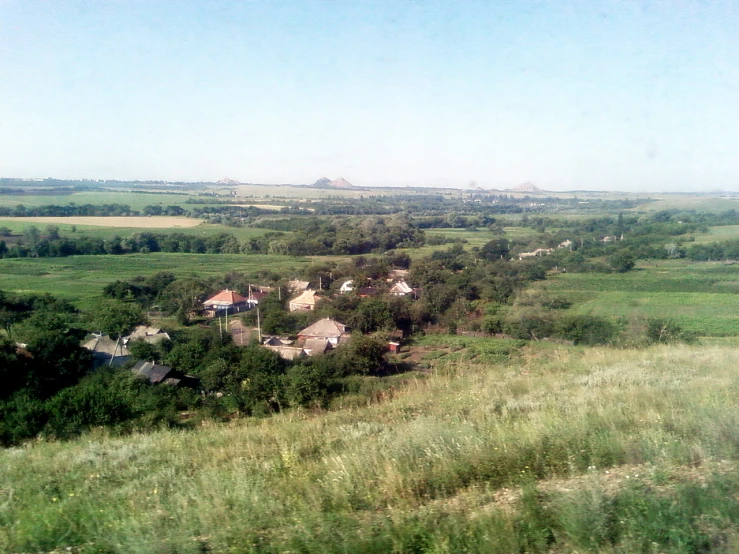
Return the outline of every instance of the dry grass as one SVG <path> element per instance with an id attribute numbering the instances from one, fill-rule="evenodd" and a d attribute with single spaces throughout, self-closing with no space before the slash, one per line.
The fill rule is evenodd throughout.
<path id="1" fill-rule="evenodd" d="M 83 225 L 105 227 L 153 229 L 188 228 L 195 227 L 201 224 L 203 220 L 192 218 L 173 216 L 140 216 L 118 217 L 87 216 L 69 217 L 59 217 L 49 216 L 47 217 L 14 217 L 11 221 L 22 221 L 30 223 Z"/>
<path id="2" fill-rule="evenodd" d="M 0 550 L 20 552 L 45 551 L 70 545 L 89 552 L 619 552 L 693 552 L 704 535 L 729 549 L 737 543 L 729 531 L 739 520 L 733 501 L 739 490 L 736 468 L 739 452 L 739 383 L 736 378 L 739 352 L 731 348 L 675 346 L 636 351 L 535 348 L 507 364 L 439 363 L 428 379 L 413 381 L 380 403 L 332 412 L 291 412 L 265 420 L 241 420 L 222 425 L 207 424 L 195 432 L 167 431 L 116 439 L 101 432 L 67 444 L 39 442 L 0 452 Z M 694 522 L 690 505 L 706 517 Z"/>

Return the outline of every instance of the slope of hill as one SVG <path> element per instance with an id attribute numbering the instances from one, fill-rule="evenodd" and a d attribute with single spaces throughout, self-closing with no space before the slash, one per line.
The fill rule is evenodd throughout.
<path id="1" fill-rule="evenodd" d="M 739 388 L 736 377 L 739 351 L 730 348 L 669 346 L 645 350 L 582 349 L 543 344 L 524 347 L 491 339 L 444 337 L 448 347 L 427 361 L 434 371 L 394 390 L 378 394 L 373 404 L 343 399 L 344 409 L 332 412 L 304 411 L 219 425 L 205 423 L 196 431 L 167 430 L 116 438 L 100 432 L 69 443 L 35 441 L 25 447 L 0 450 L 0 550 L 7 552 L 69 551 L 76 552 L 198 553 L 203 552 L 681 552 L 736 551 L 739 546 L 737 495 L 739 491 Z"/>
<path id="2" fill-rule="evenodd" d="M 332 181 L 326 177 L 322 177 L 312 184 L 311 186 L 317 188 L 324 188 L 330 186 L 330 185 Z"/>

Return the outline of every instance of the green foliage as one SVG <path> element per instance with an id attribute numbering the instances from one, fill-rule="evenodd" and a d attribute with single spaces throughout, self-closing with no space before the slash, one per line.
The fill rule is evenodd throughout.
<path id="1" fill-rule="evenodd" d="M 146 318 L 143 313 L 141 307 L 137 304 L 129 302 L 113 301 L 106 301 L 100 303 L 93 315 L 93 323 L 94 327 L 105 333 L 110 335 L 112 339 L 118 339 L 131 333 L 137 325 L 146 323 Z"/>
<path id="2" fill-rule="evenodd" d="M 598 345 L 607 344 L 615 340 L 621 327 L 612 321 L 592 315 L 569 315 L 558 319 L 555 324 L 555 329 L 554 333 L 558 336 L 573 341 L 575 345 Z"/>
<path id="3" fill-rule="evenodd" d="M 377 298 L 365 298 L 360 301 L 358 306 L 350 315 L 347 321 L 350 327 L 364 333 L 372 333 L 379 330 L 389 330 L 394 326 L 393 317 L 388 300 Z"/>
<path id="4" fill-rule="evenodd" d="M 504 320 L 503 327 L 504 332 L 517 339 L 532 339 L 536 340 L 548 337 L 552 335 L 554 330 L 554 318 L 549 312 L 533 309 L 521 309 L 509 313 Z"/>
<path id="5" fill-rule="evenodd" d="M 682 342 L 689 343 L 695 340 L 695 335 L 684 329 L 678 324 L 670 320 L 655 318 L 649 318 L 646 323 L 646 332 L 647 340 L 652 343 L 658 343 L 665 344 L 675 342 Z"/>
<path id="6" fill-rule="evenodd" d="M 319 361 L 306 364 L 296 364 L 289 368 L 285 377 L 286 385 L 285 397 L 291 406 L 326 405 L 333 377 L 330 365 Z"/>
<path id="7" fill-rule="evenodd" d="M 85 332 L 73 326 L 66 316 L 36 312 L 17 326 L 16 335 L 27 344 L 26 348 L 31 358 L 24 364 L 26 370 L 21 380 L 24 386 L 41 397 L 47 397 L 65 387 L 73 385 L 87 372 L 92 360 L 89 351 L 79 346 Z"/>
<path id="8" fill-rule="evenodd" d="M 614 271 L 620 273 L 624 273 L 634 268 L 636 261 L 633 255 L 631 255 L 627 250 L 619 250 L 616 254 L 612 255 L 609 260 L 610 264 Z"/>

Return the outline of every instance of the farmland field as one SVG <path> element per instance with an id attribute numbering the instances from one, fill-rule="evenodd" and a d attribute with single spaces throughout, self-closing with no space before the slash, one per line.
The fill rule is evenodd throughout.
<path id="1" fill-rule="evenodd" d="M 240 240 L 262 236 L 270 230 L 250 227 L 233 227 L 224 225 L 204 223 L 203 220 L 183 218 L 186 221 L 196 222 L 194 226 L 189 227 L 141 226 L 126 225 L 130 222 L 135 223 L 140 219 L 142 225 L 147 221 L 155 220 L 158 216 L 151 217 L 123 217 L 119 218 L 101 217 L 102 223 L 106 220 L 119 220 L 119 226 L 103 226 L 88 224 L 76 224 L 72 222 L 81 218 L 59 218 L 59 223 L 52 223 L 58 228 L 61 235 L 77 238 L 88 237 L 106 240 L 116 236 L 124 237 L 147 230 L 160 234 L 177 233 L 206 237 L 228 232 Z M 33 225 L 42 230 L 50 223 L 41 223 L 40 218 L 0 218 L 0 227 L 7 227 L 16 234 L 22 234 L 24 230 Z M 164 220 L 171 219 L 165 216 Z M 181 218 L 171 218 L 177 220 Z"/>
<path id="2" fill-rule="evenodd" d="M 119 279 L 128 279 L 141 275 L 149 275 L 161 271 L 169 271 L 180 277 L 195 275 L 202 277 L 218 277 L 232 271 L 253 275 L 262 270 L 272 270 L 290 276 L 299 271 L 301 267 L 309 263 L 307 259 L 273 255 L 184 254 L 180 253 L 150 253 L 146 254 L 72 256 L 63 258 L 40 258 L 0 259 L 0 290 L 30 293 L 49 293 L 74 302 L 81 308 L 89 308 L 98 300 L 105 285 Z"/>
<path id="3" fill-rule="evenodd" d="M 171 205 L 179 205 L 186 208 L 186 201 L 190 198 L 195 198 L 208 200 L 208 197 L 179 193 L 160 193 L 122 192 L 106 190 L 96 191 L 74 192 L 70 194 L 56 195 L 18 195 L 4 194 L 0 195 L 0 206 L 13 207 L 19 205 L 23 205 L 27 207 L 33 207 L 51 205 L 67 205 L 72 204 L 81 205 L 90 204 L 94 205 L 111 204 L 119 204 L 128 205 L 134 210 L 142 211 L 145 206 L 160 204 L 164 206 Z"/>
<path id="4" fill-rule="evenodd" d="M 177 216 L 139 216 L 121 217 L 110 216 L 106 217 L 100 216 L 79 216 L 67 217 L 50 216 L 46 217 L 17 217 L 12 219 L 27 224 L 55 224 L 83 225 L 97 227 L 115 227 L 124 228 L 147 229 L 188 228 L 197 226 L 203 222 L 199 219 Z M 4 225 L 6 220 L 0 220 Z"/>
<path id="5" fill-rule="evenodd" d="M 635 270 L 622 274 L 563 274 L 555 276 L 537 286 L 545 287 L 552 294 L 566 298 L 574 303 L 570 309 L 571 313 L 619 317 L 650 317 L 671 319 L 687 329 L 704 336 L 720 336 L 739 335 L 739 267 L 716 262 L 690 263 L 684 260 L 676 261 L 643 263 Z"/>

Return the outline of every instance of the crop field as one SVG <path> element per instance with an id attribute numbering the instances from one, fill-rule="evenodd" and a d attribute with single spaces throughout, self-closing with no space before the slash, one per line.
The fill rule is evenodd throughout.
<path id="1" fill-rule="evenodd" d="M 97 227 L 111 227 L 145 229 L 188 228 L 198 226 L 202 221 L 198 219 L 179 216 L 139 216 L 123 217 L 111 216 L 107 217 L 99 216 L 82 216 L 66 217 L 51 216 L 47 217 L 18 217 L 13 219 L 29 225 L 34 224 L 57 224 L 62 223 L 72 225 L 83 225 Z M 5 219 L 0 221 L 4 224 Z"/>
<path id="2" fill-rule="evenodd" d="M 671 319 L 685 328 L 703 336 L 722 336 L 739 335 L 739 267 L 716 262 L 691 263 L 681 260 L 667 262 L 645 263 L 625 274 L 563 274 L 552 277 L 545 282 L 537 285 L 545 287 L 553 295 L 564 297 L 574 303 L 570 309 L 571 313 L 630 318 L 642 318 L 649 317 Z"/>
<path id="3" fill-rule="evenodd" d="M 161 271 L 169 271 L 180 277 L 195 275 L 202 277 L 222 276 L 232 271 L 253 275 L 262 270 L 272 270 L 290 277 L 308 263 L 308 259 L 274 255 L 183 254 L 179 253 L 150 253 L 142 254 L 87 256 L 74 256 L 63 258 L 44 258 L 0 259 L 0 290 L 33 293 L 49 293 L 74 302 L 84 309 L 92 307 L 99 297 L 105 285 L 119 279 L 125 280 L 140 275 L 146 276 Z"/>
<path id="4" fill-rule="evenodd" d="M 6 552 L 141 553 L 275 553 L 420 552 L 449 553 L 658 552 L 662 553 L 735 552 L 739 549 L 739 390 L 736 376 L 739 354 L 735 348 L 667 346 L 643 350 L 577 349 L 531 345 L 496 361 L 477 357 L 440 364 L 423 378 L 411 378 L 372 402 L 331 412 L 316 410 L 291 411 L 262 419 L 238 419 L 222 425 L 205 421 L 194 430 L 166 430 L 120 437 L 97 431 L 70 442 L 33 441 L 24 446 L 0 450 L 0 550 Z"/>
<path id="5" fill-rule="evenodd" d="M 126 225 L 129 220 L 141 220 L 142 224 L 158 217 L 154 217 L 130 218 L 99 218 L 103 220 L 112 219 L 120 219 L 120 226 L 101 226 L 85 224 L 73 224 L 72 220 L 77 218 L 59 218 L 60 223 L 53 223 L 59 230 L 61 236 L 76 238 L 87 237 L 107 240 L 116 236 L 125 237 L 148 230 L 158 234 L 179 233 L 204 237 L 225 233 L 233 234 L 237 239 L 242 240 L 261 236 L 270 231 L 266 229 L 247 227 L 234 227 L 216 224 L 209 224 L 197 219 L 181 218 L 196 224 L 189 227 L 182 227 L 148 226 L 138 227 Z M 0 220 L 0 227 L 7 227 L 16 234 L 21 234 L 33 224 L 43 232 L 48 223 L 41 223 L 38 218 L 9 218 Z"/>
<path id="6" fill-rule="evenodd" d="M 207 197 L 178 193 L 157 193 L 127 192 L 107 190 L 78 192 L 61 195 L 20 195 L 0 194 L 0 206 L 14 207 L 21 204 L 28 207 L 51 205 L 68 205 L 72 203 L 79 205 L 92 204 L 92 205 L 113 204 L 129 205 L 132 209 L 140 211 L 147 205 L 179 205 L 183 208 L 187 208 L 186 202 L 189 198 L 208 199 Z"/>

